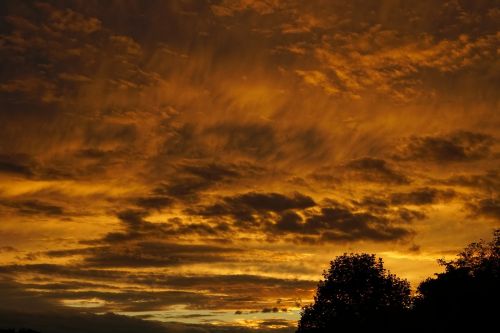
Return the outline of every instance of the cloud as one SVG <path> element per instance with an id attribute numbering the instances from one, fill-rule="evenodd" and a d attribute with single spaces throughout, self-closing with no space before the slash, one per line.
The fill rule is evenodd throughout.
<path id="1" fill-rule="evenodd" d="M 188 163 L 184 162 L 174 168 L 175 175 L 170 182 L 160 184 L 154 188 L 153 192 L 158 195 L 167 195 L 180 200 L 194 201 L 198 200 L 201 193 L 214 187 L 223 185 L 240 178 L 249 176 L 256 171 L 250 166 L 245 164 L 240 165 L 229 163 L 225 164 L 221 163 L 202 163 L 196 162 Z"/>
<path id="2" fill-rule="evenodd" d="M 123 247 L 117 246 L 91 249 L 91 255 L 85 258 L 86 265 L 97 267 L 164 267 L 186 265 L 198 263 L 208 263 L 232 261 L 230 254 L 236 254 L 242 251 L 239 249 L 206 245 L 198 245 L 158 242 L 140 242 L 135 244 L 129 244 Z"/>
<path id="3" fill-rule="evenodd" d="M 473 216 L 482 216 L 493 219 L 500 222 L 500 200 L 493 198 L 487 198 L 485 199 L 481 199 L 471 203 L 467 204 L 467 205 L 471 212 Z"/>
<path id="4" fill-rule="evenodd" d="M 442 1 L 421 0 L 418 4 L 394 1 L 366 2 L 345 1 L 319 2 L 288 0 L 271 1 L 151 2 L 132 0 L 118 4 L 83 1 L 60 3 L 3 2 L 0 23 L 0 53 L 3 63 L 0 79 L 0 201 L 2 224 L 0 231 L 0 275 L 12 278 L 0 294 L 18 293 L 4 301 L 20 310 L 92 306 L 83 310 L 90 313 L 127 310 L 156 312 L 148 320 L 159 318 L 203 323 L 205 319 L 219 323 L 217 327 L 200 324 L 188 329 L 232 332 L 258 330 L 294 331 L 278 318 L 298 318 L 296 299 L 311 300 L 320 268 L 342 249 L 387 252 L 396 271 L 410 267 L 409 279 L 432 274 L 435 266 L 426 263 L 425 253 L 464 245 L 470 237 L 465 219 L 477 220 L 475 232 L 482 234 L 497 220 L 498 165 L 498 10 L 492 2 Z M 421 252 L 399 257 L 415 244 L 421 246 Z M 283 308 L 291 311 L 262 313 L 261 309 Z M 102 319 L 80 314 L 91 323 Z M 455 237 L 443 237 L 443 229 Z M 216 321 L 235 320 L 236 325 Z M 470 216 L 459 214 L 462 206 Z M 235 319 L 234 310 L 244 312 Z"/>
<path id="5" fill-rule="evenodd" d="M 272 213 L 277 213 L 294 209 L 305 209 L 316 205 L 315 201 L 310 197 L 299 193 L 295 193 L 289 196 L 277 193 L 265 193 L 249 192 L 247 193 L 225 197 L 214 204 L 193 209 L 188 209 L 186 212 L 193 215 L 199 215 L 208 218 L 212 218 L 231 217 L 235 225 L 242 227 L 258 227 L 256 220 Z"/>
<path id="6" fill-rule="evenodd" d="M 272 308 L 266 308 L 262 309 L 263 314 L 264 313 L 268 313 L 272 312 L 276 313 L 279 312 L 279 309 L 276 307 Z"/>
<path id="7" fill-rule="evenodd" d="M 134 201 L 136 205 L 145 209 L 152 209 L 161 210 L 161 209 L 169 206 L 173 203 L 173 199 L 167 196 L 149 196 L 147 197 L 141 197 L 134 200 Z"/>
<path id="8" fill-rule="evenodd" d="M 35 215 L 58 216 L 67 216 L 67 212 L 65 212 L 64 208 L 60 206 L 49 203 L 44 202 L 37 200 L 0 200 L 0 205 L 14 209 L 20 214 L 25 215 Z"/>
<path id="9" fill-rule="evenodd" d="M 336 207 L 334 208 L 323 208 L 320 214 L 315 214 L 309 217 L 306 221 L 304 227 L 306 231 L 311 232 L 322 230 L 321 239 L 325 241 L 348 241 L 362 240 L 385 241 L 391 241 L 408 238 L 413 233 L 404 227 L 393 225 L 389 219 L 363 212 L 353 212 L 345 207 Z"/>
<path id="10" fill-rule="evenodd" d="M 410 192 L 392 193 L 390 196 L 391 203 L 394 205 L 427 205 L 445 202 L 453 199 L 456 195 L 455 191 L 449 189 L 445 190 L 441 190 L 433 188 L 426 187 L 422 188 L 418 188 Z"/>
<path id="11" fill-rule="evenodd" d="M 0 253 L 16 252 L 18 251 L 17 249 L 11 246 L 3 246 L 1 247 L 0 248 Z"/>
<path id="12" fill-rule="evenodd" d="M 310 38 L 304 40 L 315 61 L 301 61 L 304 65 L 294 72 L 303 79 L 305 84 L 323 89 L 325 93 L 343 99 L 358 100 L 368 95 L 386 96 L 392 103 L 403 104 L 419 100 L 432 99 L 437 92 L 447 91 L 446 82 L 452 82 L 452 77 L 460 77 L 480 68 L 485 64 L 495 64 L 494 56 L 498 38 L 490 17 L 486 16 L 487 8 L 482 8 L 484 12 L 463 4 L 444 2 L 437 6 L 430 3 L 421 4 L 419 8 L 376 2 L 361 11 L 355 4 L 340 1 L 332 5 L 335 9 L 318 6 L 314 8 L 312 17 L 317 17 L 321 23 L 315 27 L 319 32 L 306 35 Z M 325 19 L 320 10 L 342 13 L 338 16 L 332 15 L 330 19 Z M 485 84 L 488 80 L 486 76 L 476 75 L 475 79 Z M 305 18 L 312 13 L 301 8 L 301 16 Z M 482 20 L 490 23 L 480 28 L 476 28 Z M 323 37 L 316 42 L 310 35 Z M 298 42 L 295 38 L 288 44 L 292 46 Z M 435 15 L 428 14 L 434 8 Z M 451 7 L 455 13 L 450 13 Z"/>
<path id="13" fill-rule="evenodd" d="M 182 305 L 194 309 L 229 309 L 233 311 L 239 308 L 258 310 L 261 305 L 269 303 L 269 298 L 280 299 L 280 307 L 294 306 L 294 298 L 307 297 L 315 288 L 317 281 L 308 280 L 286 279 L 254 275 L 189 275 L 157 272 L 134 272 L 129 270 L 95 269 L 83 266 L 27 265 L 23 266 L 0 266 L 0 272 L 12 276 L 35 273 L 36 279 L 28 283 L 3 282 L 0 286 L 9 291 L 4 294 L 11 304 L 10 310 L 34 311 L 64 309 L 63 302 L 93 301 L 95 305 L 90 308 L 86 308 L 86 312 L 123 311 L 148 311 L 165 308 L 176 305 Z M 54 278 L 63 279 L 62 282 L 53 282 Z M 33 300 L 31 304 L 27 301 L 31 295 Z"/>
<path id="14" fill-rule="evenodd" d="M 212 12 L 217 16 L 232 16 L 239 13 L 247 11 L 252 11 L 260 15 L 264 15 L 273 13 L 277 9 L 278 9 L 281 1 L 277 0 L 268 1 L 264 1 L 260 0 L 254 1 L 243 0 L 231 1 L 224 0 L 217 4 L 211 6 Z"/>
<path id="15" fill-rule="evenodd" d="M 500 175 L 496 170 L 491 170 L 481 174 L 462 174 L 450 176 L 449 178 L 442 180 L 437 180 L 437 183 L 443 184 L 451 186 L 457 186 L 475 188 L 480 189 L 491 192 L 495 192 L 500 186 Z"/>
<path id="16" fill-rule="evenodd" d="M 18 175 L 26 177 L 31 177 L 34 173 L 34 163 L 27 155 L 18 154 L 14 155 L 0 155 L 0 173 L 4 173 Z"/>
<path id="17" fill-rule="evenodd" d="M 276 133 L 274 128 L 268 124 L 251 123 L 247 124 L 229 123 L 223 123 L 207 128 L 205 133 L 213 135 L 220 140 L 220 147 L 230 152 L 242 153 L 258 159 L 269 157 L 277 153 L 278 147 Z"/>
<path id="18" fill-rule="evenodd" d="M 355 204 L 368 209 L 371 210 L 380 211 L 380 210 L 384 211 L 388 209 L 390 205 L 390 202 L 385 198 L 373 196 L 364 196 L 360 202 L 355 202 Z"/>
<path id="19" fill-rule="evenodd" d="M 86 17 L 85 16 L 70 9 L 60 10 L 46 3 L 38 3 L 36 6 L 42 11 L 49 15 L 48 21 L 51 28 L 61 31 L 68 31 L 89 34 L 97 31 L 101 29 L 101 23 L 98 19 Z"/>
<path id="20" fill-rule="evenodd" d="M 406 222 L 412 222 L 416 220 L 423 220 L 428 218 L 427 214 L 424 214 L 426 213 L 420 211 L 412 210 L 405 208 L 398 208 L 397 213 L 402 220 Z"/>
<path id="21" fill-rule="evenodd" d="M 75 267 L 64 265 L 41 263 L 43 264 L 15 265 L 6 265 L 0 266 L 0 272 L 9 275 L 20 273 L 35 273 L 45 275 L 59 276 L 72 279 L 77 278 L 90 278 L 95 277 L 97 280 L 105 278 L 112 278 L 116 279 L 123 275 L 118 271 L 108 270 L 110 271 L 92 269 L 82 270 L 81 267 Z"/>
<path id="22" fill-rule="evenodd" d="M 103 243 L 110 243 L 111 245 L 96 246 L 64 250 L 56 250 L 45 252 L 47 256 L 54 258 L 74 256 L 78 256 L 83 257 L 82 263 L 89 267 L 168 267 L 197 264 L 198 263 L 210 263 L 234 261 L 237 256 L 242 250 L 238 248 L 199 244 L 189 244 L 173 243 L 157 240 L 148 240 L 148 236 L 138 233 L 131 233 L 129 234 L 121 234 L 123 237 L 113 234 L 105 236 L 100 242 Z M 158 232 L 153 230 L 153 234 L 158 236 Z"/>
<path id="23" fill-rule="evenodd" d="M 30 283 L 17 284 L 17 286 L 32 289 L 40 289 L 48 291 L 69 290 L 86 290 L 93 288 L 109 289 L 110 292 L 119 292 L 121 287 L 114 285 L 118 282 L 123 284 L 158 288 L 190 290 L 195 291 L 203 290 L 213 293 L 226 293 L 238 296 L 269 297 L 283 297 L 292 294 L 296 296 L 304 295 L 315 288 L 317 281 L 313 280 L 303 280 L 288 278 L 279 278 L 262 275 L 240 274 L 227 274 L 223 275 L 211 274 L 194 274 L 159 271 L 133 271 L 114 268 L 95 268 L 78 265 L 31 264 L 27 265 L 8 265 L 0 266 L 0 273 L 10 276 L 32 274 L 38 275 L 40 279 L 35 279 Z M 61 252 L 48 254 L 57 257 L 77 254 L 76 250 L 71 253 L 71 250 L 65 253 Z M 63 282 L 53 282 L 52 277 L 60 278 Z"/>
<path id="24" fill-rule="evenodd" d="M 2 310 L 0 314 L 1 327 L 5 329 L 12 328 L 29 328 L 37 331 L 51 333 L 65 333 L 69 331 L 77 333 L 85 333 L 90 331 L 98 333 L 102 333 L 111 331 L 121 333 L 143 331 L 158 333 L 176 332 L 183 333 L 202 333 L 207 331 L 201 328 L 192 327 L 172 324 L 166 324 L 134 318 L 127 316 L 108 313 L 99 315 L 87 313 L 79 313 L 75 311 L 66 310 L 61 312 L 39 311 L 28 312 L 22 311 Z"/>
<path id="25" fill-rule="evenodd" d="M 302 225 L 303 220 L 302 216 L 293 211 L 285 211 L 280 217 L 274 226 L 278 231 L 283 232 L 299 232 L 302 230 L 303 224 Z"/>
<path id="26" fill-rule="evenodd" d="M 291 209 L 303 209 L 317 205 L 316 204 L 313 199 L 305 195 L 298 193 L 296 193 L 291 196 L 287 196 L 277 193 L 260 193 L 251 192 L 240 195 L 226 198 L 223 200 L 231 206 L 245 206 L 254 210 L 274 211 L 278 212 Z"/>
<path id="27" fill-rule="evenodd" d="M 236 230 L 246 230 L 251 229 L 255 233 L 261 233 L 270 237 L 275 240 L 295 241 L 308 239 L 308 242 L 323 242 L 368 240 L 375 241 L 393 241 L 407 238 L 412 235 L 412 231 L 406 228 L 398 225 L 398 221 L 410 222 L 416 219 L 423 219 L 425 214 L 405 209 L 389 210 L 387 206 L 381 210 L 370 212 L 365 211 L 370 206 L 365 204 L 355 208 L 337 203 L 333 206 L 324 205 L 320 206 L 311 198 L 297 193 L 293 196 L 288 197 L 278 193 L 260 193 L 250 192 L 245 194 L 226 197 L 211 206 L 201 207 L 194 210 L 188 210 L 188 214 L 200 215 L 208 219 L 219 219 L 229 217 L 232 221 L 232 228 Z M 284 238 L 277 238 L 278 235 L 288 235 Z"/>
<path id="28" fill-rule="evenodd" d="M 390 217 L 391 219 L 403 221 L 407 223 L 410 223 L 416 220 L 422 220 L 428 217 L 426 213 L 424 212 L 399 206 L 404 202 L 405 204 L 424 205 L 429 200 L 434 203 L 441 199 L 442 195 L 445 201 L 450 199 L 454 196 L 454 192 L 443 191 L 435 190 L 438 193 L 434 193 L 433 189 L 424 188 L 411 193 L 396 193 L 386 196 L 365 196 L 359 201 L 353 201 L 352 204 L 360 210 L 365 210 L 373 214 Z M 393 201 L 394 198 L 396 202 Z"/>
<path id="29" fill-rule="evenodd" d="M 151 222 L 146 219 L 152 212 L 142 209 L 128 209 L 117 213 L 117 217 L 121 222 L 123 230 L 106 232 L 103 237 L 83 240 L 80 241 L 81 244 L 92 245 L 111 245 L 120 246 L 120 244 L 135 243 L 140 245 L 142 241 L 174 242 L 197 235 L 202 236 L 205 242 L 210 243 L 231 243 L 231 239 L 226 238 L 232 234 L 232 230 L 231 225 L 223 221 L 217 221 L 213 223 L 187 222 L 178 217 L 169 218 L 166 222 Z M 155 210 L 151 206 L 151 205 L 147 208 Z"/>
<path id="30" fill-rule="evenodd" d="M 349 175 L 365 181 L 392 184 L 408 184 L 410 181 L 407 176 L 398 171 L 394 170 L 385 160 L 374 158 L 366 157 L 351 161 L 344 166 L 351 174 Z"/>
<path id="31" fill-rule="evenodd" d="M 254 328 L 248 328 L 227 324 L 209 325 L 211 324 L 185 324 L 173 322 L 166 323 L 153 320 L 146 320 L 135 317 L 128 316 L 111 313 L 100 314 L 84 313 L 79 313 L 71 310 L 59 311 L 22 311 L 2 310 L 0 313 L 0 329 L 27 328 L 42 332 L 53 333 L 66 333 L 69 331 L 77 333 L 85 333 L 90 332 L 103 333 L 112 331 L 118 333 L 141 332 L 145 331 L 153 333 L 217 333 L 232 332 L 249 333 L 254 331 Z M 277 320 L 260 321 L 260 332 L 267 333 L 273 332 L 280 333 L 292 333 L 295 329 L 295 325 L 288 321 L 275 319 Z"/>
<path id="32" fill-rule="evenodd" d="M 463 131 L 459 131 L 447 135 L 435 136 L 417 136 L 411 137 L 405 145 L 399 149 L 401 151 L 394 156 L 397 160 L 411 160 L 435 162 L 463 162 L 474 161 L 484 159 L 490 156 L 492 147 L 496 141 L 492 136 L 486 134 Z"/>

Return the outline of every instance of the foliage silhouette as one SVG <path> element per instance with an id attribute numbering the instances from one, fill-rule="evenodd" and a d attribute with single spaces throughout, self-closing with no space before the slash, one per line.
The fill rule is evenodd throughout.
<path id="1" fill-rule="evenodd" d="M 319 282 L 316 295 L 313 304 L 303 308 L 297 332 L 301 333 L 331 331 L 355 331 L 382 328 L 386 331 L 390 329 L 398 330 L 401 321 L 394 318 L 405 318 L 411 302 L 409 283 L 384 270 L 382 258 L 376 259 L 375 255 L 367 254 L 344 254 L 331 262 L 329 270 L 324 273 L 324 280 Z"/>
<path id="2" fill-rule="evenodd" d="M 396 332 L 435 332 L 488 331 L 497 326 L 496 317 L 500 312 L 500 229 L 496 229 L 492 241 L 488 243 L 481 241 L 469 244 L 454 260 L 448 261 L 442 259 L 437 262 L 444 267 L 444 272 L 422 282 L 417 289 L 417 296 L 411 299 L 409 283 L 389 273 L 383 268 L 383 261 L 370 254 L 344 254 L 331 262 L 329 270 L 324 273 L 324 280 L 319 283 L 314 303 L 303 308 L 297 332 L 364 332 L 373 331 Z"/>
<path id="3" fill-rule="evenodd" d="M 472 243 L 459 253 L 457 259 L 451 261 L 439 260 L 440 264 L 445 267 L 445 272 L 439 274 L 434 278 L 429 278 L 421 283 L 417 290 L 419 294 L 415 299 L 413 313 L 414 319 L 419 329 L 428 332 L 438 332 L 454 330 L 463 331 L 466 327 L 477 331 L 481 327 L 494 327 L 498 325 L 496 318 L 500 312 L 499 302 L 500 298 L 500 229 L 494 232 L 493 240 L 487 244 L 483 241 Z"/>

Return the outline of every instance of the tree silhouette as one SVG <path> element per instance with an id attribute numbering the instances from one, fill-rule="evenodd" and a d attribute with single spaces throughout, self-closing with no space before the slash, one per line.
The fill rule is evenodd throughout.
<path id="1" fill-rule="evenodd" d="M 492 241 L 487 244 L 483 241 L 472 243 L 459 253 L 457 259 L 452 261 L 438 260 L 440 264 L 445 267 L 445 272 L 438 275 L 434 278 L 429 278 L 420 284 L 414 307 L 415 321 L 425 332 L 435 332 L 451 330 L 462 330 L 466 327 L 473 328 L 476 332 L 480 326 L 496 325 L 496 318 L 500 312 L 499 302 L 500 298 L 500 230 L 496 230 Z"/>
<path id="2" fill-rule="evenodd" d="M 387 330 L 398 326 L 399 321 L 394 318 L 402 318 L 411 304 L 410 289 L 409 283 L 384 270 L 382 258 L 376 259 L 375 255 L 367 254 L 344 254 L 331 262 L 329 270 L 323 274 L 325 280 L 319 282 L 316 295 L 312 304 L 303 308 L 297 332 L 302 333 L 308 332 L 339 331 L 349 331 L 365 329 L 383 328 Z"/>

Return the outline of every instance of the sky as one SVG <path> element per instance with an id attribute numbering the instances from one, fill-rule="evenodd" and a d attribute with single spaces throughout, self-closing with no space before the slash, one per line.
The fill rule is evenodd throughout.
<path id="1" fill-rule="evenodd" d="M 483 0 L 361 1 L 357 0 L 307 1 L 278 0 L 168 1 L 7 1 L 0 2 L 0 296 L 0 322 L 9 327 L 23 323 L 46 332 L 85 331 L 147 332 L 293 332 L 302 306 L 311 302 L 321 274 L 336 255 L 353 252 L 376 253 L 391 272 L 409 280 L 415 290 L 419 282 L 441 270 L 435 259 L 452 257 L 469 242 L 491 238 L 492 230 L 500 226 L 500 2 Z"/>

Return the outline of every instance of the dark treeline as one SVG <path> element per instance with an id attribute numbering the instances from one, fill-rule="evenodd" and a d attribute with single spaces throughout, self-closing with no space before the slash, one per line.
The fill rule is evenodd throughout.
<path id="1" fill-rule="evenodd" d="M 500 229 L 494 232 L 493 240 L 488 243 L 482 241 L 470 244 L 453 261 L 437 260 L 444 268 L 444 272 L 425 280 L 418 286 L 416 294 L 412 297 L 409 282 L 385 271 L 383 261 L 371 254 L 345 254 L 336 258 L 331 262 L 329 270 L 324 272 L 324 280 L 320 281 L 313 304 L 303 308 L 298 327 L 297 333 L 324 332 L 493 332 L 498 325 L 500 290 Z"/>

